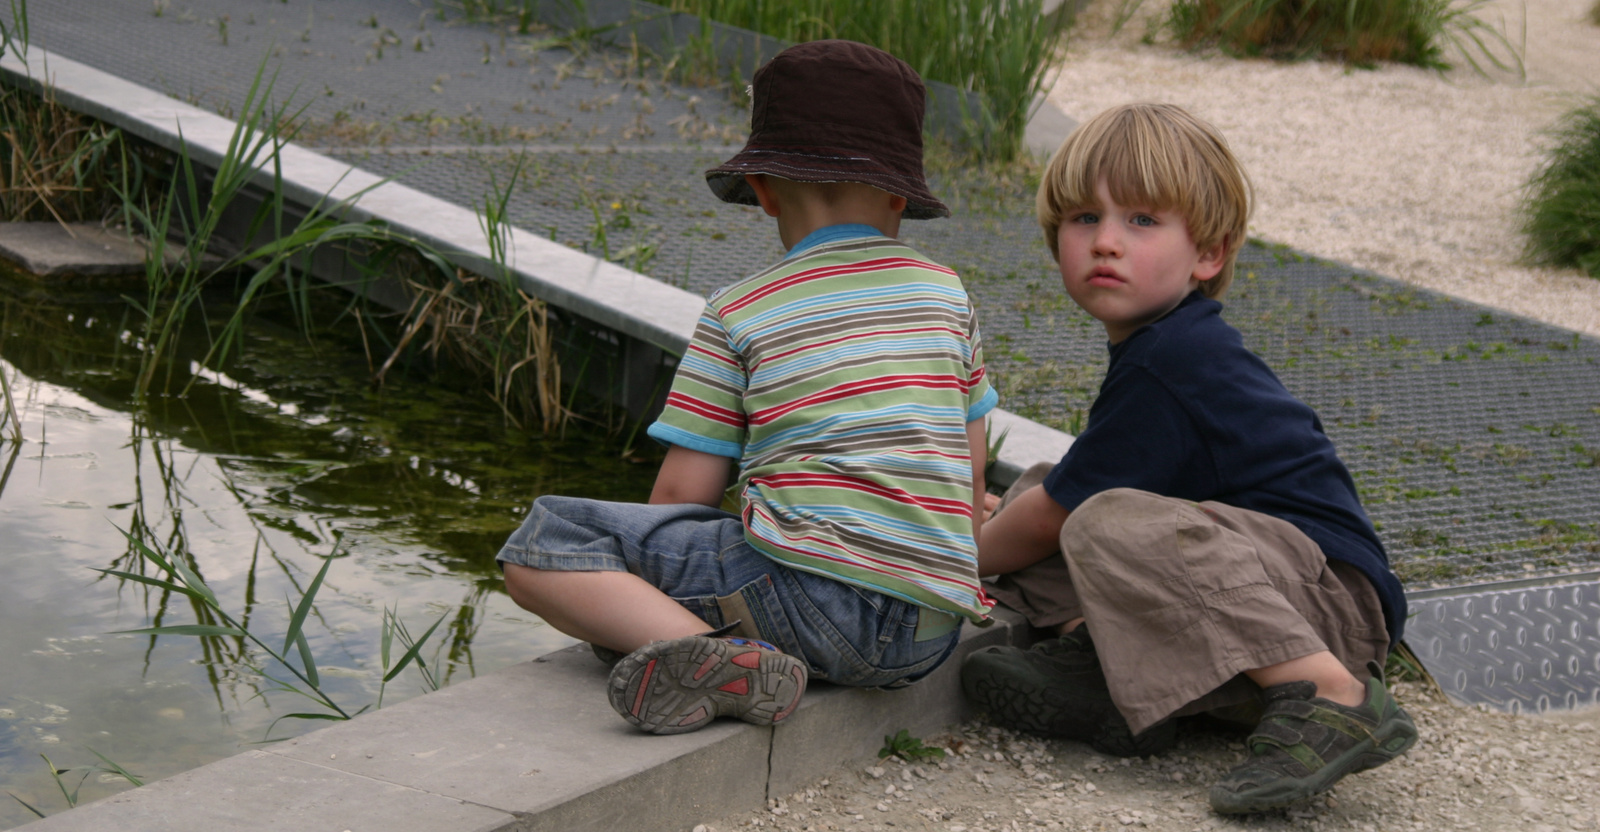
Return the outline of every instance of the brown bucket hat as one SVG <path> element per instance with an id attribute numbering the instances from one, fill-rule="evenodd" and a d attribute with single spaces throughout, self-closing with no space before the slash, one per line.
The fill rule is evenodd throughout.
<path id="1" fill-rule="evenodd" d="M 882 50 L 864 44 L 842 40 L 818 40 L 785 49 L 757 71 L 752 87 L 753 103 L 750 136 L 744 148 L 727 162 L 705 172 L 710 189 L 723 201 L 757 206 L 759 202 L 743 177 L 747 174 L 767 174 L 797 182 L 860 182 L 908 199 L 904 219 L 927 219 L 950 216 L 949 208 L 931 194 L 923 174 L 922 128 L 925 109 L 925 86 L 911 66 Z"/>

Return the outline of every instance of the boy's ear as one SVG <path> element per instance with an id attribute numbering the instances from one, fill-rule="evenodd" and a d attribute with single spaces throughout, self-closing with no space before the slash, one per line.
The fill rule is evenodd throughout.
<path id="1" fill-rule="evenodd" d="M 1199 252 L 1199 259 L 1194 270 L 1193 277 L 1202 282 L 1216 277 L 1221 271 L 1225 262 L 1228 241 L 1225 237 L 1214 246 L 1206 250 Z"/>
<path id="2" fill-rule="evenodd" d="M 908 199 L 902 196 L 891 194 L 890 206 L 890 210 L 896 214 L 903 213 L 908 204 Z"/>
<path id="3" fill-rule="evenodd" d="M 772 217 L 778 217 L 780 213 L 780 206 L 774 191 L 764 174 L 745 174 L 744 179 L 755 194 L 759 203 L 766 214 Z"/>

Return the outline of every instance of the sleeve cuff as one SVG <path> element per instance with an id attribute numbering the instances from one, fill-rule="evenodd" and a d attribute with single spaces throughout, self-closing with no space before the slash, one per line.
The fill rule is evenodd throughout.
<path id="1" fill-rule="evenodd" d="M 969 406 L 966 419 L 969 423 L 982 418 L 997 407 L 999 399 L 997 393 L 991 385 L 977 403 Z"/>
<path id="2" fill-rule="evenodd" d="M 744 455 L 741 444 L 727 441 L 710 439 L 657 420 L 647 430 L 647 435 L 664 445 L 676 445 L 692 450 L 738 460 Z"/>

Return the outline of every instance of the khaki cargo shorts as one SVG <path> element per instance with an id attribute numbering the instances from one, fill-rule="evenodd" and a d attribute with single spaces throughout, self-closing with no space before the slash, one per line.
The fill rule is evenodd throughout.
<path id="1" fill-rule="evenodd" d="M 1380 601 L 1369 581 L 1353 566 L 1327 560 L 1317 545 L 1293 524 L 1264 514 L 1212 502 L 1196 503 L 1129 489 L 1116 489 L 1093 496 L 1071 514 L 1061 533 L 1062 555 L 1000 578 L 987 588 L 991 596 L 1024 614 L 1036 627 L 1054 627 L 1081 616 L 1087 621 L 1114 700 L 1136 733 L 1169 717 L 1205 712 L 1253 724 L 1260 708 L 1260 689 L 1243 672 L 1329 649 L 1360 680 L 1368 679 L 1367 661 L 1385 659 L 1389 642 Z M 1014 494 L 1040 483 L 1051 466 L 1030 468 L 1012 489 Z"/>

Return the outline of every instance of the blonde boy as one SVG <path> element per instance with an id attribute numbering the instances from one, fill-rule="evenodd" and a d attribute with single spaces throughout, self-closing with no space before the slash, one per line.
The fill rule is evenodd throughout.
<path id="1" fill-rule="evenodd" d="M 1127 755 L 1154 753 L 1173 743 L 1173 717 L 1204 711 L 1251 713 L 1250 757 L 1210 791 L 1217 812 L 1249 812 L 1287 805 L 1328 789 L 1340 777 L 1394 759 L 1415 741 L 1415 728 L 1384 687 L 1379 669 L 1405 618 L 1404 596 L 1346 470 L 1312 410 L 1293 397 L 1218 313 L 1246 232 L 1251 191 L 1242 170 L 1215 128 L 1170 105 L 1129 105 L 1101 113 L 1070 136 L 1051 160 L 1039 189 L 1037 213 L 1069 296 L 1106 328 L 1111 360 L 1085 429 L 1059 464 L 1018 485 L 980 534 L 980 565 L 984 575 L 1005 573 L 992 595 L 1063 634 L 1028 651 L 997 647 L 972 655 L 962 669 L 967 694 L 1002 724 L 1088 741 L 1104 752 Z"/>
<path id="2" fill-rule="evenodd" d="M 975 537 L 985 455 L 983 417 L 998 399 L 985 378 L 976 317 L 956 275 L 895 240 L 902 217 L 921 219 L 949 215 L 922 179 L 923 84 L 910 67 L 879 49 L 844 41 L 817 41 L 784 50 L 755 75 L 751 137 L 741 153 L 706 174 L 711 190 L 726 201 L 758 204 L 776 220 L 786 260 L 712 295 L 675 378 L 664 412 L 648 434 L 670 446 L 647 506 L 543 496 L 499 554 L 511 598 L 563 632 L 625 654 L 608 679 L 611 705 L 642 730 L 664 734 L 695 730 L 721 715 L 772 725 L 792 715 L 810 677 L 858 686 L 899 687 L 928 674 L 952 653 L 963 619 L 984 620 L 990 605 L 978 582 Z M 719 509 L 734 474 L 741 514 Z"/>

